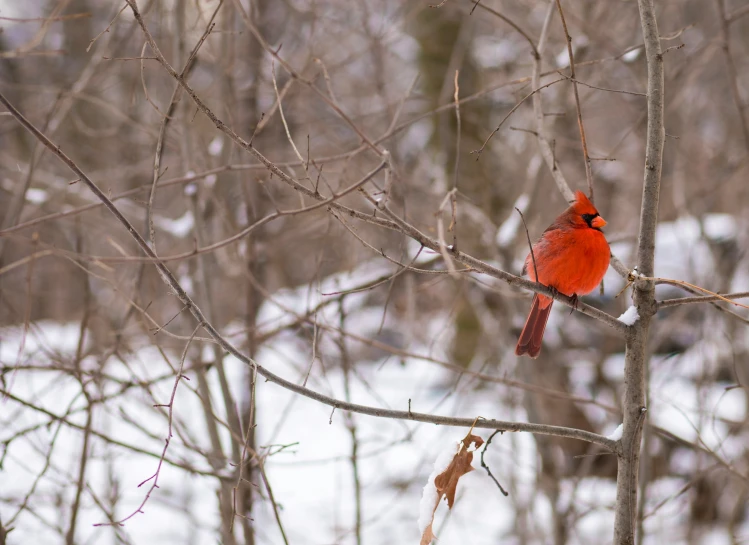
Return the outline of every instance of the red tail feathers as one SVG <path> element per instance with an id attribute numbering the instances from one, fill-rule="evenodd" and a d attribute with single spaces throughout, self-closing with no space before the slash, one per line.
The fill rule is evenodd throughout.
<path id="1" fill-rule="evenodd" d="M 542 341 L 550 312 L 553 304 L 553 300 L 549 301 L 548 306 L 541 307 L 541 301 L 536 293 L 533 299 L 531 309 L 519 339 L 514 353 L 519 356 L 526 354 L 532 358 L 538 357 L 541 349 Z"/>

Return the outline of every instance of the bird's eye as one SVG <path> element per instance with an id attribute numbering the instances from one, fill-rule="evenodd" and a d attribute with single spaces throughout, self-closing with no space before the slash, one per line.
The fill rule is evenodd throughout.
<path id="1" fill-rule="evenodd" d="M 592 222 L 595 218 L 600 217 L 598 213 L 594 214 L 582 214 L 582 217 L 589 227 L 592 227 Z"/>

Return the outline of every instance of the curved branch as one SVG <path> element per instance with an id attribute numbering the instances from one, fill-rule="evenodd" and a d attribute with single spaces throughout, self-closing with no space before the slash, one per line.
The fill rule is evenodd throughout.
<path id="1" fill-rule="evenodd" d="M 238 145 L 256 157 L 270 171 L 297 191 L 321 202 L 324 198 L 320 194 L 296 181 L 263 155 L 252 145 L 239 136 L 210 110 L 186 81 L 165 59 L 144 21 L 133 0 L 126 0 L 141 28 L 147 41 L 157 59 L 172 77 L 182 86 L 201 112 L 209 118 L 217 128 Z M 511 274 L 491 266 L 478 259 L 455 250 L 451 252 L 453 258 L 478 271 L 522 288 L 549 296 L 574 309 L 574 300 L 563 295 L 553 294 L 547 287 Z M 380 225 L 402 231 L 424 246 L 436 252 L 440 251 L 439 243 L 399 218 L 385 207 L 391 220 L 386 220 L 348 208 L 336 202 L 330 202 L 329 207 L 368 222 L 376 222 Z M 577 307 L 579 311 L 602 321 L 622 334 L 626 333 L 627 326 L 612 316 L 593 307 L 578 303 Z M 25 120 L 24 126 L 38 137 L 46 138 Z"/>
<path id="2" fill-rule="evenodd" d="M 537 140 L 541 154 L 549 169 L 559 190 L 568 202 L 574 201 L 574 194 L 561 171 L 557 166 L 554 153 L 546 137 L 541 94 L 536 92 L 533 96 L 533 107 L 536 123 Z M 554 12 L 554 4 L 550 2 L 548 6 L 537 48 L 538 54 L 534 61 L 531 86 L 534 90 L 539 88 L 542 64 L 542 57 L 546 47 L 551 19 Z"/>
<path id="3" fill-rule="evenodd" d="M 701 296 L 677 298 L 662 300 L 658 302 L 658 309 L 671 307 L 685 304 L 706 303 L 721 301 L 728 299 L 736 299 L 749 297 L 749 291 L 743 291 L 745 292 L 740 292 L 710 296 Z"/>
<path id="4" fill-rule="evenodd" d="M 533 91 L 533 109 L 536 122 L 536 137 L 541 154 L 558 188 L 567 202 L 574 202 L 574 194 L 561 170 L 557 165 L 554 153 L 546 137 L 541 93 L 534 91 L 540 89 L 540 83 L 542 64 L 542 56 L 545 50 L 549 31 L 550 22 L 554 12 L 554 3 L 550 1 L 537 47 L 538 55 L 534 60 L 531 86 Z M 610 266 L 623 278 L 627 278 L 629 270 L 616 256 L 611 254 Z"/>
<path id="5" fill-rule="evenodd" d="M 5 398 L 9 399 L 22 406 L 49 417 L 51 422 L 61 422 L 73 429 L 85 432 L 87 427 L 83 424 L 78 423 L 67 414 L 58 414 L 21 398 L 0 386 L 0 394 Z M 92 429 L 90 433 L 106 443 L 120 447 L 130 452 L 145 455 L 157 460 L 161 458 L 162 453 L 158 452 L 150 451 L 138 444 L 129 444 L 108 435 L 102 432 Z M 165 457 L 164 460 L 168 464 L 186 471 L 190 474 L 211 477 L 218 477 L 222 477 L 213 470 L 207 471 L 194 467 L 184 460 L 176 459 Z"/>
<path id="6" fill-rule="evenodd" d="M 738 75 L 730 43 L 730 24 L 734 16 L 727 16 L 723 0 L 715 0 L 716 7 L 718 12 L 721 44 L 727 66 L 730 90 L 738 114 L 744 142 L 746 149 L 749 150 L 749 127 L 746 120 L 745 113 L 745 107 L 739 90 L 738 79 Z"/>
<path id="7" fill-rule="evenodd" d="M 577 113 L 577 118 L 585 166 L 585 170 L 589 193 L 589 198 L 594 201 L 593 177 L 590 157 L 588 152 L 586 135 L 585 132 L 579 95 L 578 84 L 576 80 L 574 54 L 572 46 L 572 39 L 569 33 L 566 21 L 560 0 L 556 0 L 556 4 L 559 13 L 565 36 L 570 66 L 570 74 L 569 78 L 572 83 Z"/>
<path id="8" fill-rule="evenodd" d="M 534 58 L 539 58 L 539 53 L 536 46 L 530 37 L 522 28 L 509 18 L 497 11 L 474 0 L 466 0 L 468 1 L 474 4 L 474 5 L 470 12 L 472 14 L 474 10 L 478 7 L 487 12 L 490 13 L 503 21 L 509 25 L 525 38 L 531 47 Z"/>
<path id="9" fill-rule="evenodd" d="M 244 363 L 253 368 L 266 379 L 286 389 L 337 409 L 345 410 L 373 416 L 463 427 L 473 426 L 476 418 L 463 418 L 385 409 L 352 403 L 333 398 L 287 380 L 271 372 L 240 351 L 224 338 L 208 321 L 203 313 L 185 291 L 170 270 L 158 257 L 143 237 L 95 183 L 63 152 L 31 123 L 8 101 L 4 95 L 0 94 L 0 101 L 19 122 L 75 173 L 86 186 L 103 202 L 106 207 L 128 231 L 144 253 L 154 260 L 154 264 L 164 280 L 174 293 L 211 337 L 226 351 Z M 491 419 L 480 419 L 475 427 L 513 431 L 519 431 L 577 439 L 595 443 L 617 452 L 618 445 L 616 441 L 595 433 L 577 429 L 528 423 L 504 421 Z M 517 277 L 503 273 L 525 283 L 534 284 Z"/>

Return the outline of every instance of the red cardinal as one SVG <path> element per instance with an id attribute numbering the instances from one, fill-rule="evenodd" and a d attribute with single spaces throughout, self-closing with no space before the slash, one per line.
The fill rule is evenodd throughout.
<path id="1" fill-rule="evenodd" d="M 565 295 L 573 297 L 590 293 L 599 285 L 610 263 L 610 248 L 601 229 L 607 223 L 582 191 L 576 191 L 576 201 L 548 227 L 533 247 L 534 262 L 531 253 L 526 258 L 523 273 L 527 272 L 530 279 L 552 288 Z M 533 299 L 531 309 L 515 350 L 516 355 L 526 355 L 535 358 L 539 355 L 543 336 L 554 299 L 536 293 Z"/>

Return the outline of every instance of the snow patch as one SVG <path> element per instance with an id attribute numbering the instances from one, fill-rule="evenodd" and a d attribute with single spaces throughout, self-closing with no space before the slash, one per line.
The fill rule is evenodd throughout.
<path id="1" fill-rule="evenodd" d="M 639 315 L 636 306 L 630 306 L 623 314 L 618 317 L 618 320 L 627 325 L 632 326 L 639 319 Z"/>
<path id="2" fill-rule="evenodd" d="M 500 66 L 506 65 L 517 60 L 518 54 L 518 45 L 514 39 L 506 39 L 498 40 L 492 36 L 481 36 L 476 38 L 472 52 L 475 60 L 482 66 L 486 68 L 495 69 Z"/>
<path id="3" fill-rule="evenodd" d="M 505 247 L 513 242 L 521 224 L 521 218 L 515 209 L 516 208 L 524 213 L 530 201 L 528 194 L 521 194 L 515 202 L 510 215 L 502 224 L 498 230 L 495 240 L 498 246 Z"/>
<path id="4" fill-rule="evenodd" d="M 567 47 L 564 47 L 555 57 L 556 64 L 558 68 L 564 68 L 569 66 L 570 62 L 569 53 Z M 573 41 L 572 45 L 573 55 L 575 54 L 580 47 L 585 47 L 589 42 L 587 36 L 583 35 L 578 35 Z"/>
<path id="5" fill-rule="evenodd" d="M 209 143 L 208 150 L 209 155 L 213 156 L 213 157 L 217 156 L 221 153 L 224 144 L 221 136 L 217 136 Z"/>
<path id="6" fill-rule="evenodd" d="M 169 233 L 178 238 L 183 238 L 190 233 L 194 225 L 194 219 L 191 211 L 187 211 L 181 217 L 176 219 L 164 218 L 156 218 L 155 221 L 159 228 Z"/>
<path id="7" fill-rule="evenodd" d="M 46 191 L 41 189 L 33 188 L 28 188 L 25 197 L 27 201 L 33 204 L 42 204 L 48 200 L 48 195 Z"/>
<path id="8" fill-rule="evenodd" d="M 435 461 L 432 471 L 423 490 L 420 503 L 418 525 L 420 534 L 422 534 L 428 525 L 432 522 L 435 509 L 438 499 L 438 493 L 434 482 L 436 477 L 445 471 L 460 448 L 460 443 L 451 443 L 452 449 L 448 448 L 443 448 Z"/>
<path id="9" fill-rule="evenodd" d="M 642 48 L 638 48 L 624 54 L 622 57 L 622 61 L 629 63 L 635 61 L 640 55 L 643 49 Z"/>
<path id="10" fill-rule="evenodd" d="M 620 424 L 611 434 L 607 436 L 607 438 L 616 441 L 621 439 L 623 434 L 623 424 Z"/>

